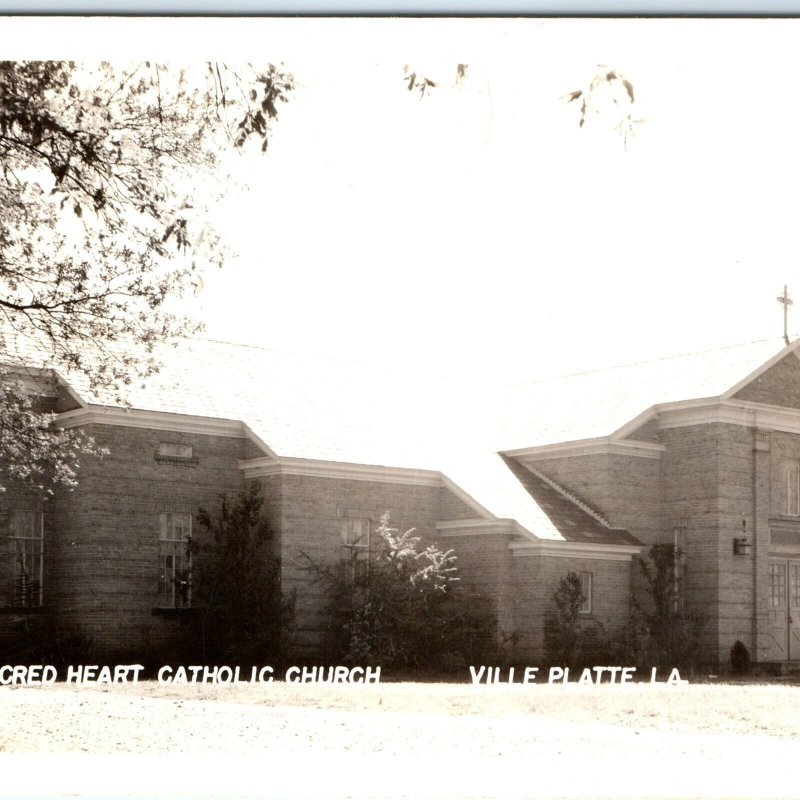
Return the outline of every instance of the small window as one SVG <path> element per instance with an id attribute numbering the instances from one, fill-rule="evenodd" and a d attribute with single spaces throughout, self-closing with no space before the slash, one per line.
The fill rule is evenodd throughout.
<path id="1" fill-rule="evenodd" d="M 37 607 L 42 605 L 43 599 L 43 515 L 41 511 L 12 509 L 9 513 L 9 543 L 12 561 L 12 586 L 9 594 L 12 606 L 29 607 Z"/>
<path id="2" fill-rule="evenodd" d="M 583 597 L 583 601 L 579 609 L 579 613 L 584 614 L 592 614 L 592 579 L 593 577 L 591 573 L 585 572 L 579 573 L 581 585 L 581 589 Z"/>
<path id="3" fill-rule="evenodd" d="M 166 608 L 188 608 L 191 604 L 191 545 L 192 515 L 185 513 L 161 513 L 159 520 L 160 525 L 159 544 L 159 606 Z"/>
<path id="4" fill-rule="evenodd" d="M 784 488 L 785 492 L 782 513 L 788 516 L 800 516 L 800 461 L 793 459 L 784 462 Z"/>
<path id="5" fill-rule="evenodd" d="M 193 445 L 170 443 L 163 442 L 159 444 L 158 455 L 163 458 L 191 460 L 193 456 Z"/>
<path id="6" fill-rule="evenodd" d="M 368 570 L 370 541 L 370 523 L 368 519 L 344 519 L 342 527 L 342 562 L 346 578 L 351 581 Z"/>

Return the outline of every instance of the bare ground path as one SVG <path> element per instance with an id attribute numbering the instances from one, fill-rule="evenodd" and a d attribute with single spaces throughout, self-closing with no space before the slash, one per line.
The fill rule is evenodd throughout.
<path id="1" fill-rule="evenodd" d="M 62 685 L 0 688 L 0 763 L 3 797 L 111 796 L 116 797 L 623 797 L 800 797 L 795 765 L 800 758 L 800 686 L 547 686 L 471 686 L 467 684 L 382 684 L 378 686 L 292 686 L 277 682 L 259 686 L 161 686 L 151 683 L 95 688 Z"/>

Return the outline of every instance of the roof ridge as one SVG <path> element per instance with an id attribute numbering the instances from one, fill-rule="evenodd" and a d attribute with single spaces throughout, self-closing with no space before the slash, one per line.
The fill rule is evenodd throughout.
<path id="1" fill-rule="evenodd" d="M 708 348 L 703 350 L 690 351 L 647 359 L 636 360 L 597 368 L 578 370 L 571 372 L 550 375 L 545 377 L 513 382 L 508 384 L 509 388 L 545 382 L 567 378 L 613 371 L 613 370 L 673 360 L 690 356 L 703 355 L 758 344 L 767 344 L 773 341 L 777 342 L 780 337 L 769 337 L 771 338 L 760 339 Z M 800 333 L 791 340 L 790 344 L 797 344 Z M 781 343 L 776 351 L 777 353 L 788 345 Z"/>
<path id="2" fill-rule="evenodd" d="M 526 464 L 525 468 L 538 478 L 547 484 L 552 488 L 610 530 L 614 530 L 607 518 L 574 495 L 559 484 L 530 465 Z"/>
<path id="3" fill-rule="evenodd" d="M 349 357 L 343 357 L 339 354 L 327 354 L 309 350 L 283 348 L 217 338 L 195 334 L 180 336 L 175 338 L 190 345 L 197 342 L 202 342 L 221 345 L 234 348 L 245 348 L 275 355 L 296 358 L 304 357 L 318 361 L 322 361 L 335 364 L 348 364 L 371 368 L 374 366 L 365 360 Z M 170 342 L 164 343 L 169 346 Z"/>

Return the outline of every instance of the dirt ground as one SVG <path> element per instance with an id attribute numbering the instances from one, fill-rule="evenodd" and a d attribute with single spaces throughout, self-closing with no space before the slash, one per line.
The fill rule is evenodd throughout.
<path id="1" fill-rule="evenodd" d="M 46 687 L 0 687 L 0 797 L 461 797 L 534 798 L 800 797 L 796 766 L 800 753 L 800 687 L 780 685 L 725 685 L 475 686 L 464 684 L 381 684 L 374 686 L 287 685 L 283 683 L 231 686 L 163 686 L 150 682 L 100 688 L 59 684 Z"/>

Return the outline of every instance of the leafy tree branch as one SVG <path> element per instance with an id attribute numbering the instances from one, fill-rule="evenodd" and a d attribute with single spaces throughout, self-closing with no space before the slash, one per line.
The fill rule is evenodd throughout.
<path id="1" fill-rule="evenodd" d="M 222 264 L 226 249 L 209 222 L 209 210 L 225 190 L 224 151 L 266 149 L 280 107 L 293 91 L 293 77 L 275 65 L 233 67 L 223 63 L 174 67 L 148 62 L 123 66 L 105 63 L 89 66 L 66 62 L 0 62 L 0 363 L 17 370 L 26 366 L 55 368 L 89 390 L 124 404 L 126 387 L 153 374 L 159 367 L 155 354 L 157 345 L 198 330 L 198 323 L 174 311 L 174 300 L 196 290 L 199 264 Z M 47 418 L 25 404 L 15 388 L 15 402 L 0 411 L 0 424 L 9 430 L 35 423 L 35 442 L 47 441 Z M 62 460 L 93 449 L 41 449 L 31 455 L 35 464 L 56 458 L 49 475 L 57 479 L 76 472 Z M 15 449 L 0 445 L 0 462 L 11 461 L 11 474 L 26 473 Z M 80 437 L 53 433 L 55 443 Z"/>

